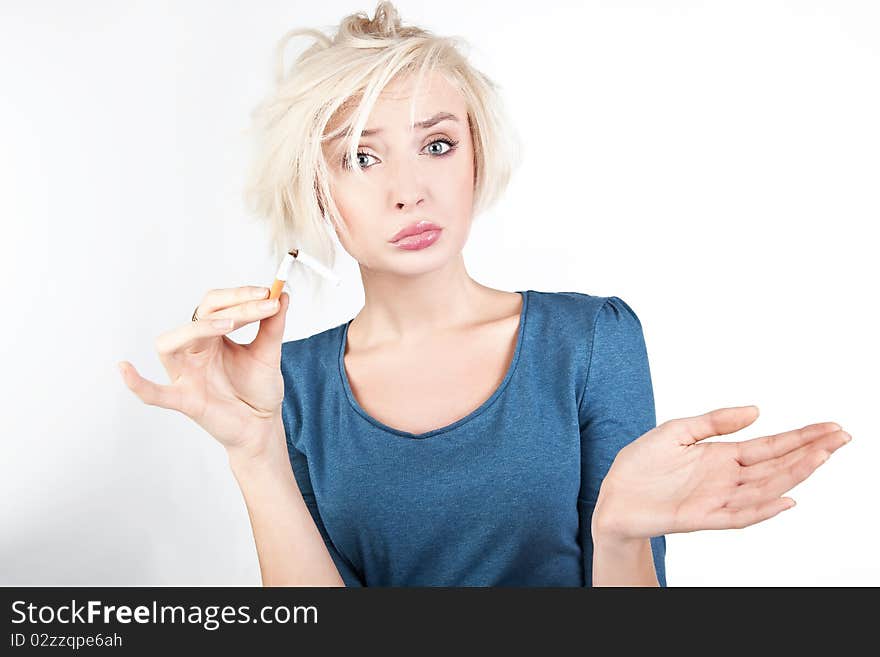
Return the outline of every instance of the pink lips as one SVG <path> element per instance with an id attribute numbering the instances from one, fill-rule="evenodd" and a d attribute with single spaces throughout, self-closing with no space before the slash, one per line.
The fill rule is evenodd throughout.
<path id="1" fill-rule="evenodd" d="M 427 220 L 423 220 L 409 225 L 402 229 L 389 241 L 397 248 L 407 250 L 419 250 L 427 247 L 436 242 L 441 234 L 442 228 Z"/>
<path id="2" fill-rule="evenodd" d="M 418 235 L 427 231 L 435 231 L 440 232 L 441 228 L 432 222 L 425 220 L 423 220 L 418 222 L 408 225 L 396 233 L 389 241 L 393 243 L 409 236 Z"/>

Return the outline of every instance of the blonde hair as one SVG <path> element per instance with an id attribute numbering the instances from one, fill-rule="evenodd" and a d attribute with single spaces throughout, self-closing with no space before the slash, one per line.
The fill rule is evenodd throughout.
<path id="1" fill-rule="evenodd" d="M 416 91 L 424 75 L 438 69 L 465 98 L 474 150 L 474 217 L 492 205 L 501 195 L 520 160 L 521 145 L 504 112 L 497 85 L 470 64 L 457 47 L 466 44 L 458 37 L 441 37 L 419 27 L 402 25 L 396 7 L 386 0 L 377 4 L 373 20 L 361 12 L 344 17 L 332 38 L 313 28 L 290 29 L 276 46 L 275 88 L 253 111 L 251 132 L 256 136 L 254 154 L 245 187 L 245 201 L 249 209 L 269 224 L 271 253 L 278 261 L 290 248 L 301 248 L 332 269 L 337 259 L 330 231 L 334 226 L 343 233 L 347 229 L 330 194 L 327 164 L 322 153 L 322 142 L 343 133 L 348 163 L 355 162 L 359 139 L 377 97 L 386 85 L 398 76 L 418 70 Z M 312 36 L 316 41 L 296 58 L 289 70 L 285 71 L 284 52 L 289 40 L 297 36 Z M 346 111 L 355 106 L 349 120 L 326 136 L 325 129 L 339 111 Z M 415 92 L 410 107 L 410 125 L 413 119 Z M 354 175 L 364 175 L 358 166 L 353 166 Z"/>

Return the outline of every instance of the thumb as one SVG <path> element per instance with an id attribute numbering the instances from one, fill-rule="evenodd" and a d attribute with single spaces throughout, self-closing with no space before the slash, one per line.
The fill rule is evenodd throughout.
<path id="1" fill-rule="evenodd" d="M 759 407 L 752 405 L 745 406 L 720 408 L 698 416 L 676 419 L 670 422 L 682 431 L 686 436 L 684 444 L 689 445 L 713 436 L 735 433 L 753 423 L 759 415 Z"/>
<path id="2" fill-rule="evenodd" d="M 273 361 L 280 358 L 281 347 L 290 297 L 286 292 L 282 292 L 279 298 L 279 308 L 276 313 L 261 320 L 257 334 L 250 347 L 257 358 L 268 361 Z"/>

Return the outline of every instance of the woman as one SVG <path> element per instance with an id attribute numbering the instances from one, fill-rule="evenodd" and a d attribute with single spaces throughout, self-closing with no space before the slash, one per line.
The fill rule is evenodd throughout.
<path id="1" fill-rule="evenodd" d="M 266 288 L 245 287 L 207 292 L 189 322 L 158 337 L 156 347 L 173 383 L 158 386 L 124 365 L 124 382 L 146 403 L 185 412 L 224 445 L 251 517 L 264 585 L 323 585 L 666 586 L 665 533 L 749 526 L 767 519 L 794 504 L 785 494 L 851 437 L 832 422 L 743 442 L 704 442 L 709 437 L 733 433 L 756 420 L 756 407 L 729 408 L 656 425 L 650 370 L 640 320 L 624 300 L 576 292 L 500 291 L 470 278 L 461 255 L 474 216 L 491 205 L 505 189 L 516 155 L 496 90 L 457 50 L 453 41 L 401 23 L 393 5 L 381 1 L 372 20 L 360 13 L 344 18 L 333 40 L 313 30 L 292 30 L 279 45 L 278 88 L 256 115 L 262 136 L 249 189 L 257 211 L 268 219 L 277 256 L 295 244 L 332 262 L 328 225 L 360 265 L 366 304 L 353 320 L 304 339 L 281 343 L 290 297 L 265 304 Z M 286 40 L 301 33 L 317 38 L 287 74 L 282 68 Z M 250 345 L 238 345 L 224 334 L 257 320 L 260 332 Z"/>

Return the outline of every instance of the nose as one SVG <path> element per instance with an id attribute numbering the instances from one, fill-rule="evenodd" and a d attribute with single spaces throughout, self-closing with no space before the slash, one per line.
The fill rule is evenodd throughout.
<path id="1" fill-rule="evenodd" d="M 401 210 L 402 210 L 408 207 L 416 207 L 424 200 L 421 198 L 419 198 L 413 202 L 399 201 L 397 202 L 396 207 Z"/>
<path id="2" fill-rule="evenodd" d="M 425 191 L 416 161 L 402 161 L 391 173 L 390 193 L 397 209 L 401 210 L 409 208 L 415 208 L 424 202 Z"/>

